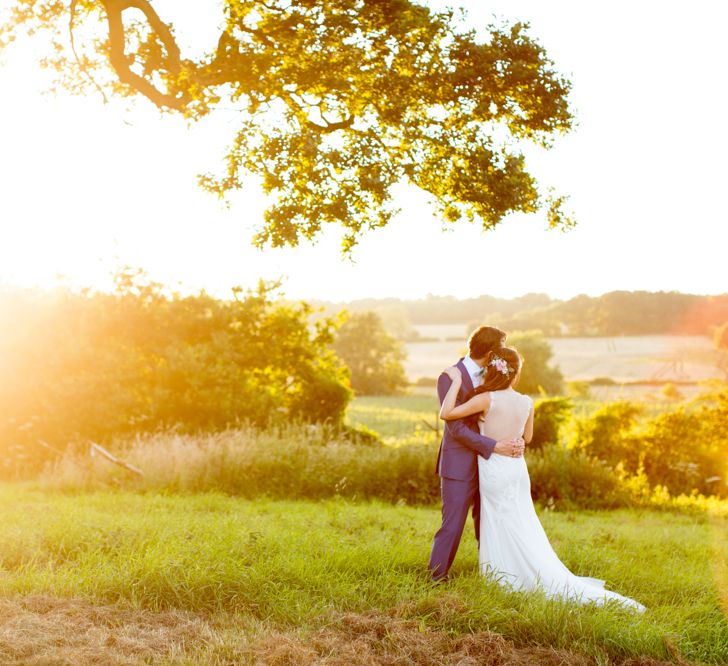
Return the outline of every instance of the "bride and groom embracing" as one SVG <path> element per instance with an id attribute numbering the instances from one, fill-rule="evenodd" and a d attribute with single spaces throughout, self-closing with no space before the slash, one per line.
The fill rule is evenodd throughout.
<path id="1" fill-rule="evenodd" d="M 483 326 L 472 333 L 469 340 L 469 354 L 439 375 L 437 389 L 441 407 L 440 416 L 446 423 L 437 461 L 437 472 L 441 479 L 442 525 L 435 535 L 428 568 L 434 582 L 446 581 L 458 548 L 471 505 L 479 551 L 479 565 L 482 573 L 494 575 L 498 581 L 518 590 L 542 590 L 547 596 L 601 604 L 611 600 L 638 611 L 644 611 L 645 607 L 637 601 L 605 589 L 603 580 L 575 575 L 561 562 L 551 546 L 535 511 L 531 496 L 528 469 L 523 455 L 525 445 L 533 438 L 534 400 L 514 390 L 521 371 L 522 359 L 516 350 L 505 346 L 506 333 L 496 328 Z"/>

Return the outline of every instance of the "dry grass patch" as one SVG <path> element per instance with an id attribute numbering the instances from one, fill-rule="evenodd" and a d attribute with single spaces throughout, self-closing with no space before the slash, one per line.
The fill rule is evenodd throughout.
<path id="1" fill-rule="evenodd" d="M 407 618 L 413 608 L 408 603 L 388 611 L 332 614 L 324 627 L 310 632 L 273 630 L 262 625 L 246 626 L 233 616 L 214 619 L 180 611 L 158 612 L 130 609 L 112 605 L 95 605 L 83 600 L 34 596 L 26 598 L 0 599 L 0 663 L 4 666 L 131 666 L 146 664 L 174 664 L 220 666 L 249 665 L 268 666 L 589 666 L 596 663 L 592 658 L 571 651 L 540 646 L 519 647 L 499 634 L 487 632 L 458 636 Z M 433 619 L 439 619 L 458 610 L 457 600 L 446 598 L 433 606 Z M 611 663 L 621 666 L 666 666 L 670 663 L 647 657 L 639 657 Z"/>
<path id="2" fill-rule="evenodd" d="M 173 661 L 189 651 L 214 639 L 214 632 L 203 619 L 190 613 L 178 612 L 155 612 L 125 609 L 115 606 L 100 606 L 76 599 L 61 599 L 44 596 L 34 596 L 25 598 L 0 599 L 0 662 L 5 666 L 106 666 L 147 664 L 165 660 Z"/>
<path id="3" fill-rule="evenodd" d="M 589 666 L 595 663 L 591 658 L 569 651 L 537 646 L 519 648 L 499 634 L 488 632 L 459 636 L 427 628 L 418 622 L 398 617 L 401 610 L 388 613 L 375 612 L 341 614 L 328 626 L 318 631 L 303 635 L 291 633 L 275 633 L 256 640 L 251 648 L 256 666 L 504 666 Z M 620 666 L 662 666 L 671 663 L 641 656 L 620 662 Z"/>

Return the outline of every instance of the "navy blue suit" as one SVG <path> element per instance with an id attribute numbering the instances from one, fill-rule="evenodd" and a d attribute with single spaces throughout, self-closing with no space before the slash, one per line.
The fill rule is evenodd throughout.
<path id="1" fill-rule="evenodd" d="M 478 414 L 446 423 L 438 455 L 436 472 L 441 476 L 442 526 L 435 535 L 428 567 L 435 581 L 446 577 L 457 552 L 469 509 L 472 505 L 476 538 L 479 538 L 480 501 L 478 489 L 478 474 L 477 455 L 489 458 L 496 444 L 496 440 L 480 435 L 478 425 Z M 465 398 L 474 388 L 466 367 L 461 358 L 457 364 L 462 376 L 462 384 L 456 400 L 456 405 L 463 404 Z M 444 373 L 439 376 L 437 388 L 440 405 L 453 382 L 448 375 Z"/>

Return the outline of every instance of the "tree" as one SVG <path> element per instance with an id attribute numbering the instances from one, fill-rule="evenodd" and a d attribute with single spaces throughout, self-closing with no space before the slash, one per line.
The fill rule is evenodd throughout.
<path id="1" fill-rule="evenodd" d="M 387 333 L 379 316 L 373 312 L 352 313 L 338 331 L 334 345 L 335 352 L 344 362 L 351 372 L 351 386 L 356 393 L 364 395 L 389 395 L 398 393 L 408 385 L 402 364 L 405 356 L 401 343 Z"/>
<path id="2" fill-rule="evenodd" d="M 594 336 L 676 334 L 704 335 L 712 328 L 724 322 L 728 316 L 728 294 L 713 296 L 704 296 L 674 292 L 614 291 L 595 297 L 580 295 L 564 302 L 553 302 L 530 310 L 523 308 L 506 317 L 488 317 L 496 325 L 505 330 L 522 330 L 526 328 L 537 328 L 550 337 L 564 335 L 583 336 Z"/>
<path id="3" fill-rule="evenodd" d="M 219 430 L 242 421 L 260 426 L 295 421 L 340 423 L 351 395 L 345 369 L 332 351 L 335 321 L 326 319 L 310 322 L 311 307 L 304 303 L 282 304 L 272 301 L 268 284 L 253 292 L 236 292 L 235 300 L 221 301 L 204 294 L 184 297 L 166 294 L 162 287 L 129 272 L 119 276 L 116 294 L 89 294 L 61 291 L 56 294 L 30 293 L 0 299 L 13 323 L 13 334 L 0 340 L 0 366 L 4 378 L 0 386 L 0 455 L 13 446 L 24 445 L 23 455 L 39 453 L 38 441 L 44 441 L 61 450 L 70 442 L 92 439 L 107 440 L 114 436 L 174 426 L 186 431 Z"/>
<path id="4" fill-rule="evenodd" d="M 200 176 L 201 186 L 221 197 L 241 187 L 243 173 L 257 175 L 272 201 L 254 241 L 259 245 L 294 246 L 317 235 L 324 224 L 339 224 L 344 230 L 343 250 L 348 253 L 365 231 L 386 225 L 393 216 L 392 187 L 408 181 L 431 195 L 445 221 L 454 222 L 464 218 L 492 229 L 509 213 L 545 210 L 550 227 L 567 227 L 573 223 L 563 212 L 564 198 L 542 190 L 527 169 L 519 143 L 526 141 L 548 148 L 554 136 L 570 130 L 572 118 L 567 99 L 571 84 L 557 72 L 541 46 L 528 35 L 528 24 L 489 28 L 485 41 L 477 41 L 474 31 L 459 31 L 454 11 L 435 12 L 410 0 L 265 0 L 225 0 L 215 50 L 194 56 L 183 54 L 172 22 L 157 12 L 153 0 L 12 0 L 9 20 L 0 22 L 0 48 L 22 34 L 46 33 L 52 47 L 44 63 L 58 70 L 58 84 L 75 93 L 145 97 L 160 109 L 197 121 L 221 106 L 240 110 L 239 128 L 230 145 L 223 174 Z"/>
<path id="5" fill-rule="evenodd" d="M 563 425 L 571 416 L 574 404 L 569 398 L 559 397 L 542 398 L 535 403 L 533 439 L 528 444 L 529 450 L 541 449 L 549 445 L 558 445 L 561 440 L 561 430 Z"/>
<path id="6" fill-rule="evenodd" d="M 529 331 L 509 334 L 507 340 L 507 346 L 516 348 L 524 359 L 523 366 L 517 389 L 522 392 L 532 394 L 543 392 L 550 394 L 556 394 L 561 392 L 563 388 L 563 376 L 559 368 L 549 365 L 553 353 L 549 343 L 540 331 Z"/>

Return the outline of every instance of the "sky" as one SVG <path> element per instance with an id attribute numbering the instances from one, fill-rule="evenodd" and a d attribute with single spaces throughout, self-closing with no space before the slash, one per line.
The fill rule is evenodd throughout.
<path id="1" fill-rule="evenodd" d="M 217 171 L 240 118 L 233 109 L 222 109 L 192 128 L 173 116 L 161 116 L 146 99 L 117 101 L 105 106 L 97 96 L 46 95 L 47 74 L 39 69 L 31 39 L 14 45 L 0 59 L 0 284 L 47 285 L 57 283 L 106 289 L 113 271 L 124 264 L 143 268 L 155 279 L 185 291 L 203 290 L 226 297 L 233 286 L 254 286 L 259 279 L 282 279 L 286 297 L 343 301 L 366 297 L 422 298 L 429 294 L 473 297 L 484 293 L 506 298 L 539 291 L 560 298 L 619 290 L 668 290 L 712 294 L 728 292 L 728 216 L 724 203 L 728 134 L 724 131 L 726 58 L 721 30 L 728 20 L 728 4 L 720 0 L 589 3 L 576 0 L 430 0 L 430 7 L 457 6 L 467 9 L 469 26 L 480 29 L 497 17 L 509 22 L 526 21 L 559 70 L 570 78 L 577 126 L 549 151 L 529 150 L 530 168 L 540 181 L 567 195 L 579 226 L 568 232 L 548 231 L 544 215 L 511 215 L 493 232 L 464 223 L 443 229 L 422 192 L 406 185 L 398 189 L 399 216 L 385 229 L 368 233 L 349 260 L 340 257 L 338 229 L 328 228 L 316 243 L 278 250 L 253 248 L 250 241 L 265 208 L 262 194 L 252 182 L 231 198 L 229 208 L 197 187 L 197 174 Z M 168 0 L 153 2 L 162 16 L 174 23 L 189 55 L 213 45 L 220 16 L 215 3 L 184 5 Z"/>

